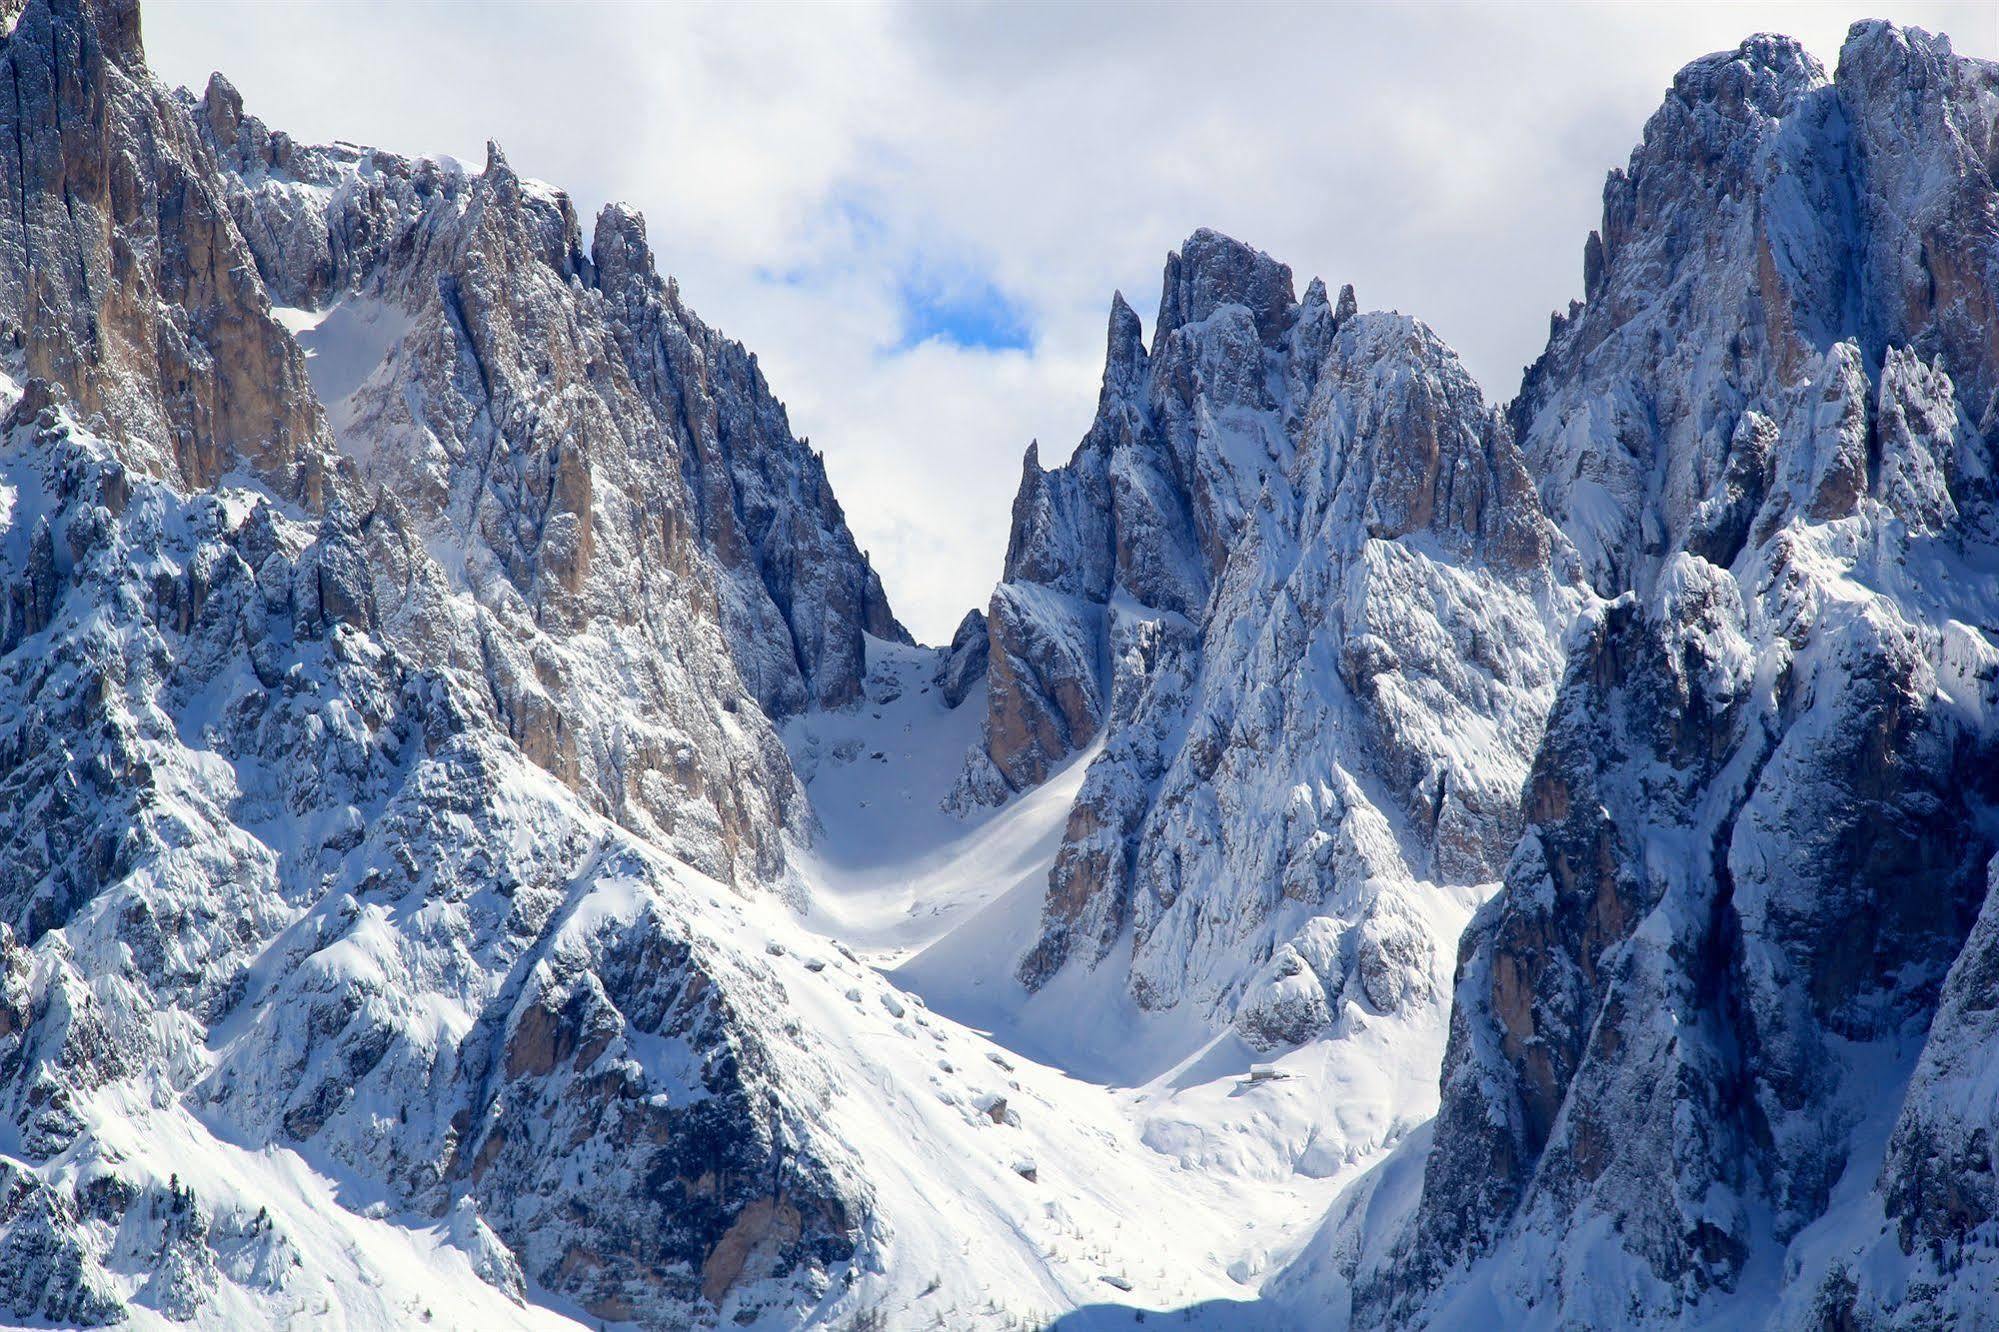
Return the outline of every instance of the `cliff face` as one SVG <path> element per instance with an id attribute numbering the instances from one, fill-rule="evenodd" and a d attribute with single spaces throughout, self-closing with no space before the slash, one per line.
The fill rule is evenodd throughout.
<path id="1" fill-rule="evenodd" d="M 483 168 L 291 139 L 250 116 L 227 81 L 169 96 L 146 73 L 136 10 L 119 0 L 2 2 L 0 119 L 0 540 L 0 1312 L 23 1321 L 412 1324 L 436 1289 L 495 1327 L 563 1308 L 658 1328 L 859 1319 L 876 1292 L 969 1294 L 1071 1299 L 1110 1280 L 1101 1240 L 1198 1167 L 1209 1221 L 1274 1183 L 1288 1220 L 1315 1180 L 1402 1142 L 1334 1207 L 1319 1245 L 1268 1291 L 1308 1326 L 1978 1326 L 1999 1283 L 1992 1062 L 1999 963 L 1999 72 L 1918 31 L 1857 25 L 1831 79 L 1788 39 L 1761 37 L 1687 67 L 1607 192 L 1576 304 L 1502 412 L 1421 322 L 1375 312 L 1207 230 L 1169 258 L 1153 337 L 1116 298 L 1096 419 L 1068 463 L 1026 459 L 1001 585 L 942 652 L 867 653 L 902 633 L 826 479 L 747 353 L 686 310 L 631 211 L 606 208 L 587 242 L 568 199 L 489 153 Z M 1310 1075 L 1155 1087 L 1115 1108 L 927 1008 L 781 909 L 810 889 L 792 855 L 814 820 L 773 723 L 813 708 L 874 832 L 892 828 L 941 745 L 908 730 L 976 699 L 984 727 L 949 801 L 976 816 L 1084 762 L 1012 996 L 991 1006 L 1129 998 L 1131 1027 Z M 997 822 L 944 849 L 892 830 L 950 900 L 892 902 L 898 941 L 967 906 L 953 965 L 1017 925 L 974 889 L 1045 865 L 1020 826 Z M 1246 1283 L 1282 1245 L 1261 1235 L 1235 1259 L 1143 1255 L 1156 1292 Z"/>
<path id="2" fill-rule="evenodd" d="M 701 324 L 656 273 L 641 218 L 617 206 L 603 211 L 588 255 L 566 197 L 515 175 L 495 147 L 482 173 L 345 146 L 303 148 L 244 114 L 232 89 L 218 77 L 193 109 L 229 174 L 229 202 L 272 289 L 297 310 L 344 453 L 356 462 L 367 509 L 392 515 L 381 564 L 398 572 L 390 634 L 434 641 L 452 595 L 469 591 L 479 650 L 463 666 L 483 676 L 501 727 L 536 761 L 618 818 L 713 874 L 775 877 L 794 793 L 784 757 L 762 717 L 859 698 L 866 634 L 907 640 L 848 530 L 819 458 L 794 438 L 749 353 Z M 442 585 L 423 591 L 415 545 L 444 552 Z"/>
<path id="3" fill-rule="evenodd" d="M 1406 1258 L 1362 1285 L 1363 1315 L 1420 1322 L 1460 1282 L 1485 1283 L 1521 1315 L 1559 1322 L 1672 1321 L 1731 1308 L 1803 1326 L 1928 1325 L 1960 1317 L 1989 1285 L 1988 1108 L 1966 1093 L 1965 1058 L 1981 1027 L 1989 938 L 1973 925 L 1986 891 L 1999 786 L 1994 371 L 1999 72 L 1920 32 L 1867 23 L 1854 28 L 1831 81 L 1794 42 L 1765 37 L 1687 67 L 1606 196 L 1604 227 L 1585 252 L 1589 300 L 1557 324 L 1512 413 L 1547 509 L 1573 542 L 1600 597 L 1576 640 L 1528 786 L 1525 836 L 1463 942 L 1439 1119 Z M 1758 1275 L 1783 1252 L 1783 1277 Z"/>
<path id="4" fill-rule="evenodd" d="M 317 497 L 324 482 L 324 432 L 306 380 L 304 358 L 266 311 L 246 246 L 231 223 L 213 156 L 145 70 L 136 3 L 15 5 L 0 68 L 8 87 L 0 102 L 0 211 L 0 340 L 23 373 L 65 385 L 81 417 L 101 413 L 133 466 L 195 488 L 208 486 L 234 467 L 250 470 L 285 497 Z"/>
<path id="5" fill-rule="evenodd" d="M 1297 301 L 1288 269 L 1236 242 L 1202 231 L 1167 263 L 1160 325 L 1148 351 L 1128 305 L 1114 303 L 1099 416 L 1068 465 L 1045 472 L 1030 449 L 1003 581 L 991 602 L 990 720 L 959 797 L 1031 783 L 1075 749 L 1099 742 L 1051 875 L 1040 938 L 1019 965 L 1022 981 L 1038 987 L 1062 967 L 1126 966 L 1131 994 L 1146 1009 L 1186 1005 L 1267 1050 L 1389 1014 L 1441 1013 L 1448 943 L 1472 886 L 1495 876 L 1519 827 L 1518 793 L 1560 670 L 1557 634 L 1577 599 L 1553 569 L 1557 549 L 1508 430 L 1448 350 L 1423 325 L 1396 315 L 1358 314 L 1350 290 L 1334 305 L 1317 282 Z"/>
<path id="6" fill-rule="evenodd" d="M 751 353 L 702 324 L 656 270 L 642 218 L 620 205 L 598 216 L 588 254 L 565 196 L 514 176 L 495 147 L 481 175 L 347 145 L 304 147 L 246 115 L 233 88 L 217 75 L 194 110 L 229 176 L 229 204 L 277 300 L 316 313 L 345 305 L 376 324 L 385 305 L 393 322 L 417 327 L 456 320 L 482 378 L 458 385 L 456 433 L 555 428 L 508 421 L 524 401 L 547 409 L 577 390 L 598 398 L 632 436 L 633 465 L 664 487 L 714 568 L 722 624 L 740 670 L 766 712 L 779 716 L 813 702 L 839 704 L 859 698 L 863 634 L 907 642 L 876 577 L 855 544 L 818 456 L 793 436 Z M 545 365 L 557 342 L 515 347 L 486 325 L 494 308 L 511 313 L 517 333 L 582 341 L 580 365 Z M 357 402 L 339 415 L 356 451 L 374 455 L 397 423 L 363 419 Z M 529 467 L 560 451 L 547 433 L 510 442 Z M 588 497 L 561 495 L 585 520 Z M 388 354 L 413 359 L 425 351 L 405 344 Z M 492 423 L 481 428 L 469 406 L 486 410 Z M 339 388 L 359 389 L 361 366 Z"/>
<path id="7" fill-rule="evenodd" d="M 781 1014 L 785 992 L 754 952 L 729 943 L 720 879 L 745 892 L 786 883 L 785 837 L 807 832 L 796 785 L 769 714 L 857 696 L 867 633 L 902 637 L 812 454 L 794 438 L 749 355 L 699 323 L 654 272 L 639 218 L 607 210 L 588 255 L 566 198 L 514 174 L 496 149 L 482 172 L 346 147 L 304 148 L 258 124 L 219 78 L 197 103 L 151 81 L 130 5 L 34 2 L 15 13 L 0 59 L 15 87 L 0 232 L 0 310 L 13 331 L 0 466 L 10 504 L 0 522 L 0 786 L 7 814 L 0 896 L 0 1080 L 15 1146 L 0 1169 L 0 1303 L 17 1316 L 97 1323 L 132 1314 L 273 1319 L 305 1311 L 294 1267 L 332 1283 L 344 1244 L 308 1228 L 369 1224 L 250 1204 L 204 1161 L 241 1143 L 284 1148 L 388 1210 L 441 1228 L 436 1261 L 489 1284 L 501 1312 L 532 1283 L 602 1317 L 661 1324 L 798 1307 L 855 1251 L 868 1189 L 804 1107 L 824 1103 L 827 1073 Z M 384 1303 L 362 1321 L 415 1318 Z"/>

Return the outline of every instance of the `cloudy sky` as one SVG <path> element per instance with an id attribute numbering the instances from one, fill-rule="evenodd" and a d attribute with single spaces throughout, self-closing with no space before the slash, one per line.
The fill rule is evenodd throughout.
<path id="1" fill-rule="evenodd" d="M 1110 293 L 1121 288 L 1150 326 L 1164 255 L 1197 226 L 1224 230 L 1329 283 L 1354 282 L 1362 305 L 1416 313 L 1456 347 L 1494 401 L 1509 397 L 1546 334 L 1548 312 L 1580 294 L 1582 238 L 1597 219 L 1604 171 L 1623 162 L 1678 66 L 1760 29 L 1792 32 L 1830 66 L 1855 7 L 1819 4 L 1599 5 L 682 5 L 148 0 L 146 42 L 159 75 L 197 88 L 219 66 L 257 115 L 305 140 L 341 139 L 481 161 L 486 138 L 500 140 L 515 168 L 568 189 L 586 218 L 612 197 L 642 208 L 662 264 L 702 316 L 756 351 L 796 430 L 825 452 L 834 483 L 899 612 L 921 639 L 940 641 L 997 578 L 1023 447 L 1039 437 L 1045 458 L 1067 457 L 1092 415 Z M 1951 34 L 1960 52 L 1999 58 L 1999 5 L 1896 2 L 1885 16 Z"/>

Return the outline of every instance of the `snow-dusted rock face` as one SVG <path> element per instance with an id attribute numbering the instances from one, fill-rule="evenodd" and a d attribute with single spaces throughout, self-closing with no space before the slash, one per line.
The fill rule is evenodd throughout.
<path id="1" fill-rule="evenodd" d="M 766 712 L 780 716 L 812 702 L 839 704 L 859 697 L 863 633 L 908 642 L 888 607 L 880 582 L 855 544 L 817 454 L 796 438 L 749 351 L 704 325 L 657 272 L 641 216 L 618 204 L 599 213 L 588 254 L 566 196 L 515 176 L 495 146 L 482 173 L 341 144 L 304 148 L 245 113 L 234 89 L 218 74 L 195 107 L 230 177 L 229 203 L 277 300 L 343 322 L 362 320 L 411 332 L 366 349 L 393 363 L 382 375 L 393 386 L 402 362 L 429 359 L 423 374 L 450 380 L 449 352 L 470 362 L 471 374 L 449 384 L 452 415 L 434 407 L 420 423 L 380 419 L 358 393 L 377 366 L 369 359 L 347 366 L 335 415 L 345 448 L 372 463 L 412 425 L 469 436 L 460 446 L 473 453 L 482 429 L 503 437 L 535 481 L 579 467 L 547 416 L 574 389 L 588 391 L 623 419 L 637 457 L 679 515 L 686 515 L 720 577 L 714 594 L 740 671 Z M 585 527 L 581 534 L 534 532 L 540 543 L 584 546 L 555 552 L 570 583 L 588 552 L 588 498 L 557 484 L 555 513 Z M 587 352 L 579 366 L 550 366 L 551 347 L 516 345 L 488 327 L 501 310 L 520 334 L 573 336 Z M 482 532 L 513 576 L 537 554 Z M 506 510 L 519 503 L 489 480 L 485 501 Z M 438 347 L 427 334 L 441 324 L 458 335 Z M 351 334 L 336 359 L 354 359 Z"/>
<path id="2" fill-rule="evenodd" d="M 1554 574 L 1555 546 L 1508 430 L 1446 347 L 1418 322 L 1392 314 L 1356 314 L 1350 290 L 1335 308 L 1318 282 L 1295 301 L 1288 269 L 1232 240 L 1201 231 L 1167 265 L 1160 326 L 1148 352 L 1129 306 L 1114 303 L 1099 416 L 1069 465 L 1044 472 L 1030 449 L 1003 582 L 991 601 L 990 721 L 961 793 L 1033 783 L 1057 760 L 1103 733 L 1051 876 L 1040 939 L 1020 964 L 1021 979 L 1038 986 L 1064 965 L 1130 967 L 1130 992 L 1147 1009 L 1189 1005 L 1263 1049 L 1305 1041 L 1339 1020 L 1442 1003 L 1450 961 L 1423 899 L 1495 878 L 1517 833 L 1520 792 L 1560 670 L 1557 631 L 1576 601 Z"/>
<path id="3" fill-rule="evenodd" d="M 1683 70 L 1629 164 L 1606 183 L 1604 224 L 1585 250 L 1587 301 L 1556 320 L 1547 351 L 1529 371 L 1510 413 L 1550 514 L 1575 541 L 1591 580 L 1606 597 L 1643 584 L 1683 548 L 1726 568 L 1757 533 L 1749 527 L 1771 485 L 1789 485 L 1810 517 L 1838 517 L 1866 490 L 1878 462 L 1898 469 L 1897 488 L 1938 488 L 1937 460 L 1880 458 L 1845 452 L 1833 419 L 1798 474 L 1770 474 L 1768 410 L 1809 380 L 1831 405 L 1855 389 L 1839 348 L 1853 343 L 1872 382 L 1888 347 L 1905 349 L 1926 365 L 1942 358 L 1974 431 L 1992 431 L 1999 371 L 1991 348 L 1999 270 L 1987 209 L 1995 130 L 1979 108 L 1990 99 L 1988 65 L 1954 56 L 1928 36 L 1883 26 L 1856 30 L 1841 59 L 1836 89 L 1795 41 L 1767 36 Z M 1953 480 L 1987 504 L 1990 481 L 1970 471 Z"/>
<path id="4" fill-rule="evenodd" d="M 961 620 L 939 665 L 934 682 L 940 688 L 949 707 L 955 708 L 961 705 L 974 687 L 986 677 L 989 665 L 990 637 L 986 616 L 974 608 Z"/>
<path id="5" fill-rule="evenodd" d="M 728 894 L 784 882 L 786 834 L 806 831 L 792 770 L 767 714 L 856 692 L 865 632 L 901 636 L 824 480 L 744 351 L 701 326 L 654 273 L 638 218 L 608 211 L 587 256 L 567 200 L 491 159 L 482 173 L 346 148 L 300 149 L 248 119 L 220 80 L 199 104 L 151 81 L 130 4 L 34 0 L 12 13 L 0 60 L 16 84 L 0 225 L 0 307 L 13 328 L 0 407 L 0 872 L 0 1315 L 98 1324 L 143 1312 L 243 1326 L 331 1316 L 377 1326 L 416 1324 L 429 1266 L 455 1310 L 487 1326 L 530 1320 L 529 1287 L 606 1320 L 794 1322 L 862 1242 L 870 1194 L 848 1151 L 816 1125 L 830 1085 L 761 953 L 719 937 Z M 339 1188 L 314 1207 L 307 1167 Z"/>
<path id="6" fill-rule="evenodd" d="M 503 729 L 534 759 L 608 812 L 720 877 L 774 878 L 793 793 L 789 770 L 763 716 L 858 698 L 866 633 L 906 639 L 847 529 L 818 457 L 795 440 L 748 353 L 701 324 L 656 274 L 641 219 L 616 205 L 603 210 L 587 257 L 567 197 L 515 175 L 494 147 L 481 174 L 343 145 L 303 148 L 249 116 L 219 76 L 193 108 L 231 175 L 230 203 L 274 292 L 298 306 L 342 452 L 359 465 L 366 527 L 383 526 L 399 613 L 384 631 L 399 638 L 434 638 L 454 592 L 472 594 L 456 637 L 477 647 L 464 666 L 485 675 Z M 436 555 L 442 585 L 410 587 L 425 572 L 411 547 Z"/>
<path id="7" fill-rule="evenodd" d="M 524 1278 L 606 1316 L 672 1324 L 728 1301 L 788 1303 L 852 1250 L 854 1183 L 832 1179 L 794 1104 L 823 1094 L 783 1079 L 770 1040 L 785 1042 L 781 991 L 687 916 L 690 895 L 717 892 L 587 809 L 494 729 L 463 681 L 417 662 L 367 630 L 367 583 L 340 552 L 353 538 L 331 519 L 303 520 L 253 488 L 195 493 L 130 476 L 113 447 L 31 396 L 7 418 L 0 473 L 17 506 L 5 547 L 11 586 L 52 567 L 47 619 L 4 657 L 7 836 L 0 890 L 6 982 L 0 1072 L 15 1142 L 6 1185 L 20 1202 L 0 1227 L 10 1313 L 103 1323 L 139 1306 L 182 1317 L 244 1307 L 260 1323 L 312 1312 L 331 1242 L 274 1223 L 258 1197 L 170 1149 L 178 1137 L 285 1147 L 399 1216 L 452 1218 L 453 1260 L 518 1299 Z M 756 1295 L 736 1290 L 743 1277 L 786 1279 Z"/>
<path id="8" fill-rule="evenodd" d="M 1676 1324 L 1695 1317 L 1813 1327 L 1947 1326 L 1992 1308 L 1990 1077 L 1991 906 L 1985 906 L 1999 793 L 1999 540 L 1993 505 L 1995 418 L 1999 72 L 1918 31 L 1862 23 L 1851 32 L 1832 81 L 1790 40 L 1762 36 L 1683 70 L 1630 162 L 1607 186 L 1604 228 L 1585 251 L 1589 302 L 1560 319 L 1512 414 L 1542 494 L 1602 596 L 1577 637 L 1527 793 L 1527 831 L 1464 941 L 1439 1113 L 1418 1211 L 1398 1259 L 1360 1283 L 1361 1321 L 1449 1323 L 1467 1285 L 1506 1321 L 1549 1326 Z"/>

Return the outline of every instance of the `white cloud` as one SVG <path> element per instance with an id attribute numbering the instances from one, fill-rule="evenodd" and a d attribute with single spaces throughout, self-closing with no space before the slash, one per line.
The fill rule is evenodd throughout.
<path id="1" fill-rule="evenodd" d="M 1314 275 L 1355 283 L 1363 306 L 1399 308 L 1423 317 L 1456 346 L 1494 400 L 1506 398 L 1545 337 L 1547 312 L 1579 294 L 1582 238 L 1597 219 L 1604 171 L 1623 162 L 1678 66 L 1760 29 L 1793 32 L 1830 64 L 1853 11 L 1820 4 L 1525 6 L 603 6 L 319 3 L 272 7 L 205 0 L 148 0 L 148 49 L 163 77 L 195 85 L 221 65 L 258 115 L 304 139 L 340 138 L 478 159 L 486 137 L 500 139 L 517 169 L 569 188 L 586 214 L 613 196 L 642 207 L 663 263 L 702 316 L 755 349 L 798 430 L 825 452 L 837 491 L 907 623 L 934 641 L 985 596 L 999 569 L 1022 448 L 1038 435 L 1046 457 L 1064 457 L 1089 422 L 1112 288 L 1150 314 L 1165 252 L 1199 225 L 1217 226 Z M 903 289 L 913 274 L 940 273 L 1002 291 L 1033 329 L 1029 349 L 993 350 L 934 340 L 904 349 Z M 1948 31 L 1968 53 L 1999 55 L 1999 20 L 1984 2 L 1901 5 L 1897 20 Z"/>

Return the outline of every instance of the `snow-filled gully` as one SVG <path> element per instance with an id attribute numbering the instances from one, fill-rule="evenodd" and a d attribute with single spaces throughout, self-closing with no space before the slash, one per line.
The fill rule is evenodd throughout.
<path id="1" fill-rule="evenodd" d="M 828 1111 L 837 1136 L 870 1165 L 880 1215 L 898 1218 L 878 1281 L 889 1326 L 1005 1327 L 1059 1318 L 1061 1327 L 1129 1326 L 1138 1310 L 1198 1310 L 1201 1326 L 1261 1326 L 1277 1316 L 1255 1302 L 1261 1286 L 1307 1242 L 1338 1194 L 1415 1124 L 1397 1123 L 1367 1150 L 1330 1146 L 1366 1136 L 1370 1124 L 1339 1125 L 1345 1102 L 1369 1107 L 1434 1085 L 1436 1051 L 1390 1053 L 1384 1031 L 1378 1085 L 1358 1087 L 1317 1042 L 1275 1060 L 1276 1076 L 1250 1077 L 1254 1053 L 1231 1035 L 1215 1036 L 1192 1014 L 1145 1014 L 1125 995 L 1121 970 L 1072 968 L 1031 997 L 1011 972 L 1037 927 L 1047 872 L 1092 750 L 1075 757 L 1046 784 L 998 809 L 960 817 L 939 808 L 984 712 L 979 694 L 948 710 L 931 680 L 938 654 L 871 641 L 868 699 L 848 709 L 813 712 L 790 722 L 785 736 L 819 822 L 811 847 L 800 849 L 807 904 L 802 915 L 768 899 L 744 904 L 744 926 L 765 932 L 809 1030 L 822 1034 L 846 1092 Z"/>

